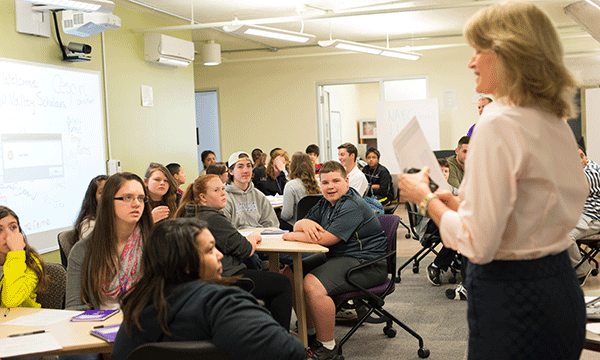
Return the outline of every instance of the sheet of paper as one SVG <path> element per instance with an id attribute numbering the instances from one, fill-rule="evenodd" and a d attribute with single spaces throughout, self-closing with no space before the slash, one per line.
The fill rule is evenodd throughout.
<path id="1" fill-rule="evenodd" d="M 35 326 L 39 327 L 48 326 L 55 323 L 65 320 L 67 320 L 74 316 L 82 313 L 82 311 L 54 310 L 52 309 L 43 309 L 43 310 L 30 315 L 18 317 L 18 318 L 5 322 L 0 325 L 31 326 Z"/>
<path id="2" fill-rule="evenodd" d="M 420 169 L 427 165 L 431 170 L 430 177 L 441 189 L 450 190 L 449 185 L 445 179 L 435 156 L 428 143 L 416 117 L 413 117 L 400 132 L 393 141 L 394 151 L 399 167 L 403 170 L 410 167 Z"/>
<path id="3" fill-rule="evenodd" d="M 44 333 L 42 334 L 38 334 L 15 337 L 11 337 L 0 339 L 0 358 L 12 357 L 13 356 L 24 355 L 49 351 L 61 349 L 62 347 L 50 333 Z"/>
<path id="4" fill-rule="evenodd" d="M 586 326 L 586 330 L 596 334 L 600 334 L 600 322 L 595 322 L 593 323 L 587 323 Z"/>

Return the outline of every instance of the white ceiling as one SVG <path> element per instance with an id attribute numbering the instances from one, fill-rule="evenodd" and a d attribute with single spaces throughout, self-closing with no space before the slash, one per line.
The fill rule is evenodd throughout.
<path id="1" fill-rule="evenodd" d="M 386 46 L 386 36 L 390 41 L 390 47 L 417 46 L 412 50 L 422 52 L 428 50 L 422 45 L 450 44 L 465 43 L 461 36 L 462 28 L 467 19 L 479 9 L 497 1 L 447 0 L 386 1 L 364 0 L 306 0 L 302 2 L 287 0 L 125 0 L 115 0 L 116 7 L 122 6 L 143 10 L 139 3 L 203 24 L 233 21 L 235 15 L 240 21 L 262 19 L 259 23 L 266 26 L 300 32 L 304 25 L 303 32 L 315 35 L 318 40 L 327 40 L 331 37 Z M 262 38 L 244 38 L 224 33 L 221 27 L 192 30 L 192 38 L 198 50 L 202 42 L 213 40 L 221 45 L 222 55 L 225 59 L 235 59 L 265 56 L 284 56 L 290 54 L 317 54 L 334 50 L 320 48 L 317 44 L 303 45 Z M 563 7 L 576 0 L 554 1 L 533 1 L 549 13 L 565 42 L 571 41 L 569 36 L 588 36 L 570 17 L 564 14 Z M 268 19 L 287 17 L 285 22 L 273 22 Z M 137 29 L 148 30 L 169 34 L 166 29 Z M 191 23 L 174 18 L 174 24 Z M 306 10 L 299 13 L 295 10 L 300 5 Z M 300 22 L 298 15 L 306 19 Z"/>

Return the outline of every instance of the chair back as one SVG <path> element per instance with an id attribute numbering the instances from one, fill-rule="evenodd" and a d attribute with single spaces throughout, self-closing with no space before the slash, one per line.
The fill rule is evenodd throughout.
<path id="1" fill-rule="evenodd" d="M 42 308 L 59 309 L 65 309 L 66 280 L 67 274 L 65 267 L 61 264 L 53 263 L 45 263 L 45 270 L 48 277 L 48 289 L 44 292 L 39 292 L 37 295 L 37 300 L 42 306 Z"/>
<path id="2" fill-rule="evenodd" d="M 395 251 L 397 247 L 397 233 L 398 227 L 400 223 L 400 217 L 396 215 L 383 214 L 377 217 L 385 234 L 387 242 L 387 254 Z M 387 257 L 388 272 L 395 276 L 396 270 L 396 255 Z"/>
<path id="3" fill-rule="evenodd" d="M 312 207 L 324 196 L 320 194 L 316 194 L 318 195 L 308 195 L 300 199 L 297 206 L 297 220 L 303 219 L 307 214 Z"/>
<path id="4" fill-rule="evenodd" d="M 127 360 L 161 360 L 165 359 L 192 360 L 200 359 L 205 360 L 232 360 L 231 357 L 219 351 L 210 341 L 196 341 L 161 342 L 151 343 L 147 343 L 139 346 L 128 356 Z"/>
<path id="5" fill-rule="evenodd" d="M 408 218 L 409 219 L 410 231 L 411 229 L 413 239 L 418 240 L 419 240 L 419 238 L 416 233 L 415 229 L 419 223 L 422 218 L 420 214 L 418 214 L 418 209 L 416 205 L 407 201 L 405 204 Z"/>
<path id="6" fill-rule="evenodd" d="M 68 263 L 68 258 L 69 254 L 77 239 L 75 237 L 77 232 L 73 229 L 74 230 L 69 230 L 60 232 L 57 237 L 58 237 L 58 241 L 61 258 L 61 262 L 64 267 L 67 267 Z"/>

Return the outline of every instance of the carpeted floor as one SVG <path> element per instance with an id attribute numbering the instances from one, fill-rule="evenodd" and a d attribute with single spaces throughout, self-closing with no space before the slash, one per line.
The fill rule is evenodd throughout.
<path id="1" fill-rule="evenodd" d="M 466 301 L 458 301 L 446 299 L 445 289 L 457 287 L 448 283 L 447 274 L 444 273 L 442 286 L 435 287 L 427 280 L 425 266 L 432 261 L 431 260 L 422 262 L 420 273 L 414 274 L 410 265 L 402 273 L 402 282 L 398 284 L 394 293 L 387 297 L 385 308 L 403 322 L 422 336 L 426 347 L 430 350 L 429 360 L 461 360 L 465 357 L 467 345 L 468 331 L 466 316 L 467 305 Z M 394 324 L 397 334 L 395 338 L 388 338 L 382 331 L 385 324 L 366 324 L 353 335 L 343 347 L 343 354 L 346 359 L 356 360 L 361 359 L 417 359 L 418 341 L 398 326 Z M 336 340 L 340 340 L 350 327 L 337 325 L 336 330 Z M 399 257 L 399 264 L 403 263 Z"/>

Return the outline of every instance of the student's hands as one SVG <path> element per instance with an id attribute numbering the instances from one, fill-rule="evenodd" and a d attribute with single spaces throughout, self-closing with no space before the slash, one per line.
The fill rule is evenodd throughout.
<path id="1" fill-rule="evenodd" d="M 278 156 L 278 157 L 274 159 L 273 163 L 274 167 L 280 171 L 283 171 L 285 168 L 285 158 L 282 156 Z"/>
<path id="2" fill-rule="evenodd" d="M 400 190 L 400 201 L 407 201 L 418 205 L 431 191 L 429 187 L 429 178 L 430 168 L 426 166 L 418 173 L 412 174 L 402 174 L 398 175 L 398 187 Z"/>
<path id="3" fill-rule="evenodd" d="M 253 255 L 256 249 L 257 245 L 261 243 L 262 242 L 262 238 L 260 234 L 260 231 L 256 231 L 246 236 L 246 238 L 250 243 L 252 246 L 252 251 L 250 255 L 251 256 Z"/>
<path id="4" fill-rule="evenodd" d="M 371 187 L 373 190 L 376 190 L 380 188 L 380 185 L 378 184 L 372 184 Z"/>
<path id="5" fill-rule="evenodd" d="M 163 205 L 155 207 L 152 211 L 152 215 L 154 223 L 156 223 L 162 220 L 167 218 L 169 215 L 169 210 L 168 206 Z"/>
<path id="6" fill-rule="evenodd" d="M 18 229 L 14 230 L 8 230 L 9 232 L 7 239 L 6 238 L 7 245 L 10 251 L 20 251 L 24 250 L 25 246 L 25 242 L 22 233 Z"/>
<path id="7" fill-rule="evenodd" d="M 321 239 L 321 236 L 325 231 L 321 225 L 311 220 L 307 219 L 304 219 L 297 221 L 294 227 L 294 231 L 298 231 L 303 232 L 309 237 L 312 242 L 316 242 Z"/>
<path id="8" fill-rule="evenodd" d="M 459 199 L 450 192 L 446 190 L 440 190 L 442 189 L 435 191 L 435 193 L 441 201 L 453 211 L 457 211 L 459 206 Z"/>

